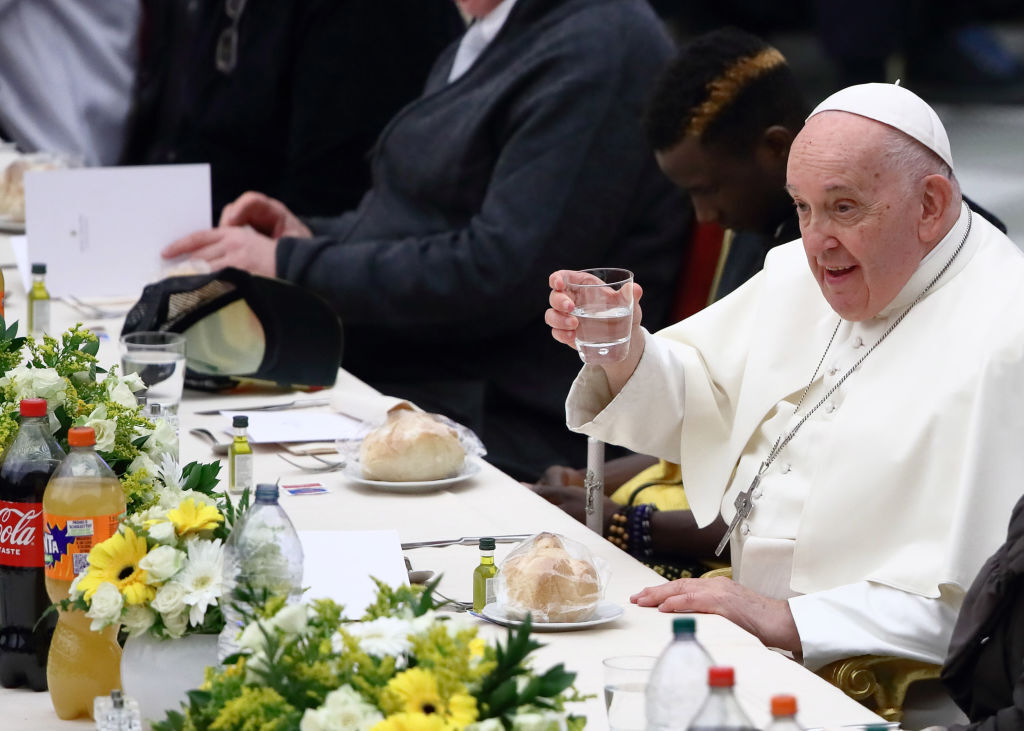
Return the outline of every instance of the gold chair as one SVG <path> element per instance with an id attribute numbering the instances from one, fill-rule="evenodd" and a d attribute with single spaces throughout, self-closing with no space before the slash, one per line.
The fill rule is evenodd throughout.
<path id="1" fill-rule="evenodd" d="M 861 655 L 835 661 L 816 671 L 818 675 L 841 690 L 847 695 L 889 721 L 899 722 L 903 720 L 903 707 L 909 687 L 915 682 L 938 679 L 942 666 L 910 659 L 891 656 Z M 731 566 L 705 572 L 700 578 L 710 578 L 719 576 L 732 577 Z"/>

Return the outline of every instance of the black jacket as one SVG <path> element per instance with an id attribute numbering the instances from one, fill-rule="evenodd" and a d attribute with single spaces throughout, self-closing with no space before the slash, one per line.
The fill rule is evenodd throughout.
<path id="1" fill-rule="evenodd" d="M 374 140 L 396 111 L 422 92 L 423 84 L 436 57 L 465 28 L 450 0 L 248 0 L 239 19 L 237 65 L 229 74 L 215 68 L 217 42 L 231 25 L 223 0 L 145 0 L 138 75 L 122 164 L 211 162 L 214 222 L 225 205 L 247 190 L 258 190 L 285 202 L 296 214 L 336 215 L 353 207 L 369 187 L 368 155 Z"/>
<path id="2" fill-rule="evenodd" d="M 422 97 L 402 110 L 381 134 L 372 160 L 373 186 L 356 211 L 331 221 L 311 221 L 316 239 L 281 239 L 277 251 L 277 274 L 322 293 L 340 313 L 346 328 L 345 368 L 381 389 L 441 410 L 478 431 L 496 464 L 517 477 L 533 480 L 549 464 L 583 464 L 586 439 L 565 429 L 564 400 L 581 360 L 569 349 L 553 341 L 543 320 L 551 271 L 613 265 L 631 269 L 644 287 L 643 320 L 652 330 L 664 325 L 689 229 L 689 207 L 660 173 L 642 135 L 640 119 L 649 88 L 673 52 L 673 44 L 644 0 L 519 0 L 498 35 L 464 76 L 448 85 L 455 44 L 439 58 Z"/>
<path id="3" fill-rule="evenodd" d="M 1012 512 L 1006 541 L 985 564 L 967 593 L 953 633 L 948 656 L 940 676 L 954 699 L 972 722 L 969 726 L 953 726 L 950 730 L 995 731 L 1019 731 L 1024 728 L 1024 498 L 1020 499 Z"/>

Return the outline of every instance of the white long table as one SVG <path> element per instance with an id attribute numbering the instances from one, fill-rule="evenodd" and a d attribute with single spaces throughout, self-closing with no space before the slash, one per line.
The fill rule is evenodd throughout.
<path id="1" fill-rule="evenodd" d="M 660 576 L 487 463 L 471 480 L 434 493 L 401 495 L 377 492 L 352 482 L 339 473 L 318 474 L 315 478 L 330 490 L 325 495 L 297 497 L 283 493 L 281 501 L 299 530 L 396 529 L 403 542 L 471 536 L 533 533 L 552 530 L 582 542 L 608 563 L 611 574 L 605 598 L 624 607 L 623 616 L 612 623 L 580 631 L 538 635 L 546 646 L 536 653 L 536 666 L 543 669 L 560 661 L 577 674 L 577 689 L 595 697 L 577 708 L 588 716 L 588 729 L 607 729 L 602 692 L 602 658 L 618 655 L 637 654 L 657 655 L 669 639 L 672 616 L 630 604 L 627 597 L 643 587 L 664 581 Z M 880 718 L 801 666 L 764 646 L 753 635 L 716 615 L 697 615 L 698 637 L 717 663 L 736 667 L 738 699 L 759 727 L 767 723 L 770 696 L 783 691 L 797 695 L 804 726 L 829 728 L 883 722 Z M 443 573 L 440 591 L 451 598 L 471 598 L 471 575 L 480 554 L 475 546 L 453 546 L 440 549 L 423 548 L 405 552 L 415 568 Z M 89 720 L 62 722 L 53 714 L 47 693 L 0 689 L 0 729 L 20 730 L 89 728 Z M 195 410 L 260 401 L 257 395 L 217 396 L 189 394 L 182 406 L 182 461 L 214 459 L 208 447 L 187 432 L 190 427 L 204 426 L 216 432 L 227 422 L 225 416 L 196 416 Z M 333 408 L 366 417 L 369 411 L 385 412 L 386 400 L 360 381 L 341 370 L 337 384 L 329 393 Z M 256 446 L 256 480 L 294 482 L 308 476 L 275 457 L 276 447 Z M 120 323 L 105 323 L 110 335 L 101 345 L 101 362 L 112 363 L 117 359 L 116 338 Z M 8 272 L 9 313 L 20 313 L 19 287 Z M 54 303 L 54 323 L 73 321 L 77 316 L 62 303 Z M 504 637 L 505 629 L 481 621 L 480 632 L 488 638 Z M 512 547 L 502 543 L 496 552 L 499 561 Z"/>

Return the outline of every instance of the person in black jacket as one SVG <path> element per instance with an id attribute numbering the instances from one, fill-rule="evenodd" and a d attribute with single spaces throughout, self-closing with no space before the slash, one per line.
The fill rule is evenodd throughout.
<path id="1" fill-rule="evenodd" d="M 459 43 L 447 49 L 435 65 L 423 95 L 395 116 L 377 141 L 372 163 L 374 185 L 356 210 L 334 219 L 300 221 L 282 203 L 254 194 L 229 205 L 221 228 L 197 233 L 171 245 L 163 255 L 193 254 L 215 267 L 234 266 L 291 280 L 324 295 L 342 317 L 346 332 L 344 367 L 373 386 L 450 416 L 477 431 L 489 451 L 488 459 L 518 479 L 535 479 L 548 464 L 583 464 L 587 441 L 564 428 L 564 397 L 580 361 L 550 340 L 543 322 L 549 272 L 562 267 L 628 267 L 645 280 L 644 312 L 654 326 L 665 323 L 691 220 L 688 206 L 659 172 L 641 131 L 640 116 L 652 83 L 673 52 L 672 41 L 644 0 L 460 0 L 462 8 L 479 19 Z"/>
<path id="2" fill-rule="evenodd" d="M 984 565 L 965 596 L 953 633 L 947 658 L 943 667 L 941 679 L 958 705 L 970 719 L 970 724 L 950 726 L 951 731 L 1018 731 L 1024 728 L 1024 496 L 1012 510 L 1006 541 Z"/>
<path id="3" fill-rule="evenodd" d="M 450 0 L 288 0 L 145 0 L 140 43 L 140 63 L 121 165 L 210 162 L 214 221 L 225 205 L 248 190 L 260 190 L 279 199 L 300 215 L 335 215 L 353 207 L 370 186 L 368 155 L 376 136 L 397 110 L 420 94 L 430 68 L 439 53 L 466 27 Z"/>

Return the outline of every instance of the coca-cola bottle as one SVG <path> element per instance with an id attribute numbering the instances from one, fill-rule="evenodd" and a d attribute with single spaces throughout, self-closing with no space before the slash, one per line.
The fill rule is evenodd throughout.
<path id="1" fill-rule="evenodd" d="M 57 613 L 52 613 L 36 626 L 39 619 L 50 603 L 44 581 L 44 559 L 42 498 L 48 480 L 65 455 L 50 433 L 45 399 L 25 399 L 20 402 L 21 425 L 17 435 L 5 454 L 0 469 L 0 683 L 5 687 L 26 686 L 37 691 L 47 690 L 46 664 L 50 642 L 57 620 Z"/>

